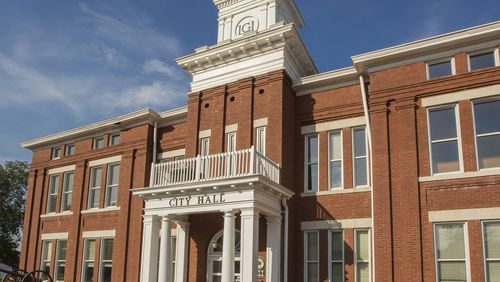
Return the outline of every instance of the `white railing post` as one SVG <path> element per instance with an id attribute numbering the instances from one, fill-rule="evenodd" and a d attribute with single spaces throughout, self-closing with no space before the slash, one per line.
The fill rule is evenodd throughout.
<path id="1" fill-rule="evenodd" d="M 255 174 L 256 155 L 255 147 L 253 145 L 250 150 L 250 173 L 251 175 Z"/>
<path id="2" fill-rule="evenodd" d="M 199 181 L 200 180 L 201 168 L 201 156 L 199 155 L 197 155 L 195 165 L 196 169 L 195 167 L 195 181 Z"/>

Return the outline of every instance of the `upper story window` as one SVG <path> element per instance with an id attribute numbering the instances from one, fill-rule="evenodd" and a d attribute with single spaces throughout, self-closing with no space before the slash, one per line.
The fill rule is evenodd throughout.
<path id="1" fill-rule="evenodd" d="M 93 149 L 99 149 L 104 148 L 104 138 L 102 137 L 95 137 L 93 140 Z"/>
<path id="2" fill-rule="evenodd" d="M 304 260 L 305 258 L 304 265 L 305 269 L 304 270 L 304 281 L 309 282 L 319 282 L 319 231 L 308 231 L 304 233 L 304 255 L 305 253 Z"/>
<path id="3" fill-rule="evenodd" d="M 500 98 L 495 98 L 497 99 L 474 102 L 474 116 L 478 164 L 478 168 L 480 169 L 500 167 Z"/>
<path id="4" fill-rule="evenodd" d="M 430 146 L 431 163 L 432 163 L 431 169 L 433 174 L 453 172 L 461 171 L 460 155 L 459 150 L 458 125 L 457 120 L 458 110 L 456 105 L 443 107 L 428 110 L 428 123 Z"/>
<path id="5" fill-rule="evenodd" d="M 88 203 L 88 207 L 86 208 L 90 209 L 99 208 L 99 200 L 102 175 L 102 168 L 100 167 L 93 167 L 92 169 L 91 167 L 90 180 L 89 188 Z"/>
<path id="6" fill-rule="evenodd" d="M 55 281 L 59 282 L 60 281 L 65 281 L 65 272 L 66 266 L 65 268 L 66 262 L 66 261 L 67 240 L 57 240 L 56 247 L 56 253 L 55 264 L 54 275 Z"/>
<path id="7" fill-rule="evenodd" d="M 330 132 L 329 135 L 329 176 L 330 180 L 329 181 L 330 189 L 342 188 L 342 145 L 342 133 L 339 129 L 338 131 Z"/>
<path id="8" fill-rule="evenodd" d="M 61 211 L 69 211 L 71 210 L 72 202 L 72 195 L 74 183 L 74 172 L 65 172 L 63 176 L 63 185 L 62 194 L 61 207 Z"/>
<path id="9" fill-rule="evenodd" d="M 84 249 L 82 267 L 82 277 L 81 281 L 86 282 L 90 282 L 95 281 L 94 276 L 95 268 L 97 268 L 98 277 L 97 280 L 99 282 L 110 282 L 112 273 L 112 262 L 114 239 L 112 238 L 104 238 L 100 239 L 100 250 L 99 255 L 97 252 L 96 243 L 99 239 L 94 238 L 84 239 Z M 100 260 L 96 263 L 96 256 Z"/>
<path id="10" fill-rule="evenodd" d="M 497 66 L 499 64 L 498 61 L 498 54 L 496 50 L 491 50 L 487 51 L 482 51 L 470 53 L 468 54 L 469 62 L 469 70 L 472 71 L 480 69 L 488 68 Z"/>
<path id="11" fill-rule="evenodd" d="M 371 271 L 370 260 L 371 262 L 370 230 L 355 230 L 355 251 L 354 249 L 355 257 L 355 282 L 370 282 Z"/>
<path id="12" fill-rule="evenodd" d="M 465 227 L 464 223 L 449 223 L 444 224 L 436 224 L 434 228 L 435 232 L 435 242 L 437 274 L 437 281 L 468 281 L 467 256 L 465 245 Z"/>
<path id="13" fill-rule="evenodd" d="M 266 154 L 266 127 L 260 127 L 256 128 L 256 148 L 257 152 L 259 152 L 264 155 Z"/>
<path id="14" fill-rule="evenodd" d="M 305 191 L 310 192 L 318 192 L 318 180 L 319 176 L 318 171 L 318 160 L 319 148 L 318 135 L 310 135 L 305 137 L 305 181 Z"/>
<path id="15" fill-rule="evenodd" d="M 51 159 L 59 159 L 61 156 L 61 150 L 58 146 L 57 148 L 52 148 L 51 157 Z"/>
<path id="16" fill-rule="evenodd" d="M 52 249 L 52 241 L 42 241 L 42 250 L 41 263 L 40 270 L 44 271 L 50 274 L 51 272 Z"/>
<path id="17" fill-rule="evenodd" d="M 110 135 L 109 140 L 109 145 L 111 146 L 120 144 L 120 134 L 112 134 L 114 135 Z"/>
<path id="18" fill-rule="evenodd" d="M 448 59 L 444 59 L 436 61 L 432 61 L 427 63 L 427 76 L 429 80 L 448 76 L 455 74 L 454 61 L 454 59 L 450 58 L 446 58 Z"/>
<path id="19" fill-rule="evenodd" d="M 111 238 L 101 239 L 101 247 L 100 262 L 99 281 L 102 282 L 110 282 L 111 280 L 112 268 L 112 264 L 113 246 L 114 240 Z"/>
<path id="20" fill-rule="evenodd" d="M 353 134 L 353 159 L 354 181 L 354 187 L 367 186 L 368 184 L 368 175 L 367 140 L 366 132 L 365 128 L 356 128 L 352 130 Z"/>
<path id="21" fill-rule="evenodd" d="M 105 207 L 109 207 L 118 205 L 117 204 L 117 198 L 118 190 L 119 176 L 120 164 L 110 164 L 107 168 L 106 194 L 105 195 Z"/>
<path id="22" fill-rule="evenodd" d="M 200 155 L 203 156 L 209 155 L 209 138 L 202 138 L 200 141 Z"/>
<path id="23" fill-rule="evenodd" d="M 329 273 L 330 281 L 335 282 L 339 281 L 344 281 L 344 246 L 343 231 L 329 231 L 329 264 L 330 262 L 329 269 Z"/>
<path id="24" fill-rule="evenodd" d="M 96 239 L 85 239 L 84 244 L 84 250 L 82 268 L 82 281 L 85 282 L 91 282 L 95 279 L 93 279 L 94 275 L 95 254 L 96 248 L 95 249 L 96 243 Z"/>
<path id="25" fill-rule="evenodd" d="M 50 175 L 49 180 L 49 187 L 47 205 L 46 209 L 46 213 L 54 213 L 56 212 L 56 208 L 57 198 L 59 187 L 59 175 Z"/>
<path id="26" fill-rule="evenodd" d="M 65 156 L 69 156 L 74 155 L 76 151 L 75 149 L 75 145 L 73 144 L 69 144 L 65 146 Z"/>

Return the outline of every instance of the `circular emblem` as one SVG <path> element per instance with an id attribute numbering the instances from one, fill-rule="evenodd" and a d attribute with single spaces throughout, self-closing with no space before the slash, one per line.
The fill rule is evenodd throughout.
<path id="1" fill-rule="evenodd" d="M 257 31 L 259 27 L 259 22 L 255 17 L 249 16 L 240 20 L 240 22 L 236 25 L 235 32 L 236 36 L 239 36 L 247 32 L 253 31 Z"/>

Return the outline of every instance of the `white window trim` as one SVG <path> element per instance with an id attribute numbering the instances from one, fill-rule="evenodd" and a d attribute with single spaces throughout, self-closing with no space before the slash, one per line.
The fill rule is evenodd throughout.
<path id="1" fill-rule="evenodd" d="M 52 160 L 56 160 L 61 158 L 61 148 L 59 147 L 53 147 L 51 151 L 51 158 Z M 58 151 L 59 152 L 57 157 L 55 156 L 54 156 L 56 151 Z"/>
<path id="2" fill-rule="evenodd" d="M 97 238 L 85 238 L 84 236 L 83 251 L 82 261 L 81 268 L 81 278 L 80 276 L 81 281 L 84 281 L 85 270 L 85 266 L 86 262 L 92 262 L 94 265 L 94 271 L 97 266 L 96 265 L 95 249 L 97 246 Z M 89 241 L 90 241 L 93 240 L 94 242 L 94 259 L 91 261 L 86 259 L 88 253 L 87 246 Z"/>
<path id="3" fill-rule="evenodd" d="M 357 240 L 357 233 L 359 232 L 363 232 L 368 231 L 368 247 L 369 255 L 368 253 L 369 261 L 368 259 L 369 278 L 369 282 L 373 281 L 372 280 L 372 254 L 371 229 L 365 229 L 367 228 L 363 229 L 354 229 L 354 253 L 353 251 L 354 259 L 354 270 L 355 282 L 358 282 L 358 276 L 357 278 L 358 268 L 358 262 L 357 255 L 358 251 Z"/>
<path id="4" fill-rule="evenodd" d="M 120 163 L 112 163 L 107 165 L 106 172 L 106 178 L 105 193 L 104 204 L 104 208 L 107 208 L 116 207 L 118 203 L 118 195 L 120 171 L 121 168 Z M 111 174 L 110 174 L 112 166 L 119 166 L 117 183 L 115 184 L 110 184 L 111 180 Z M 116 196 L 115 203 L 113 204 L 109 204 L 108 206 L 108 190 L 110 190 L 111 189 L 116 189 Z"/>
<path id="5" fill-rule="evenodd" d="M 87 198 L 87 210 L 94 210 L 99 209 L 100 195 L 100 190 L 102 187 L 101 188 L 102 182 L 102 168 L 101 166 L 97 166 L 95 167 L 91 167 L 90 170 L 90 177 L 88 193 Z M 91 192 L 95 192 L 92 190 L 99 190 L 99 192 L 96 194 L 99 195 L 99 201 L 97 205 L 97 207 L 91 207 Z M 99 186 L 91 186 L 92 184 L 95 169 L 96 170 L 100 170 L 101 180 L 99 183 L 95 183 Z"/>
<path id="6" fill-rule="evenodd" d="M 68 144 L 64 145 L 64 155 L 67 156 L 71 156 L 75 154 L 75 152 L 72 153 L 74 154 L 68 154 L 68 149 L 71 147 L 73 147 L 73 150 L 76 151 L 76 148 L 74 143 L 70 143 L 72 144 Z"/>
<path id="7" fill-rule="evenodd" d="M 426 109 L 427 125 L 428 146 L 429 154 L 430 170 L 431 176 L 450 175 L 464 173 L 463 158 L 462 146 L 461 133 L 460 121 L 459 108 L 459 104 L 450 104 L 446 105 L 443 105 L 435 107 L 430 107 Z M 433 169 L 432 146 L 433 142 L 431 137 L 430 116 L 430 111 L 439 110 L 450 109 L 453 108 L 455 113 L 455 118 L 457 137 L 456 136 L 457 141 L 459 162 L 459 169 L 458 171 L 438 173 L 434 173 Z M 439 142 L 450 141 L 455 138 L 449 139 L 439 140 Z"/>
<path id="8" fill-rule="evenodd" d="M 256 127 L 256 149 L 258 152 L 259 150 L 261 154 L 266 155 L 266 138 L 267 133 L 266 126 Z M 261 145 L 259 136 L 263 136 L 263 142 Z"/>
<path id="9" fill-rule="evenodd" d="M 47 198 L 46 209 L 45 214 L 56 214 L 57 212 L 57 201 L 59 189 L 60 179 L 61 178 L 60 174 L 54 174 L 49 176 L 48 191 Z M 55 196 L 54 209 L 53 211 L 49 211 L 49 208 L 50 200 L 52 196 Z M 57 178 L 57 180 L 56 187 L 52 193 L 51 192 L 52 186 L 52 179 L 55 179 L 53 178 Z"/>
<path id="10" fill-rule="evenodd" d="M 68 196 L 68 194 L 73 194 L 74 184 L 75 176 L 75 172 L 73 171 L 68 171 L 63 173 L 63 179 L 61 193 L 62 191 L 61 200 L 61 204 L 60 213 L 69 212 L 72 210 L 72 203 L 70 203 L 70 209 L 68 210 L 63 210 L 65 201 Z M 69 190 L 65 191 L 66 182 L 66 178 L 68 174 L 73 174 L 73 187 L 68 187 L 68 189 Z"/>
<path id="11" fill-rule="evenodd" d="M 329 230 L 328 233 L 328 277 L 329 281 L 332 281 L 332 274 L 333 276 L 332 269 L 332 263 L 336 263 L 341 262 L 342 264 L 342 282 L 345 281 L 345 232 L 341 229 L 339 230 Z M 335 260 L 335 262 L 332 258 L 332 233 L 341 233 L 342 235 L 342 259 L 341 261 Z"/>
<path id="12" fill-rule="evenodd" d="M 100 149 L 104 148 L 105 147 L 104 144 L 105 144 L 104 141 L 104 137 L 102 136 L 98 136 L 100 137 L 95 137 L 93 138 L 92 147 L 93 150 Z M 98 148 L 97 146 L 97 142 L 98 140 L 102 140 L 102 145 L 103 143 L 102 147 Z"/>
<path id="13" fill-rule="evenodd" d="M 455 57 L 451 56 L 453 57 L 447 57 L 430 61 L 426 62 L 426 76 L 427 80 L 431 80 L 448 77 L 455 75 L 456 75 L 456 70 Z M 444 63 L 445 62 L 450 62 L 451 66 L 451 75 L 443 76 L 442 77 L 430 78 L 430 74 L 429 69 L 430 66 L 436 64 Z"/>
<path id="14" fill-rule="evenodd" d="M 496 167 L 486 168 L 481 169 L 479 165 L 478 142 L 477 143 L 478 136 L 476 128 L 475 108 L 475 104 L 478 103 L 484 103 L 496 101 L 500 101 L 500 96 L 496 96 L 494 97 L 490 97 L 471 101 L 472 113 L 473 130 L 474 134 L 474 141 L 476 160 L 476 165 L 477 171 L 489 171 L 496 170 L 500 169 L 500 167 Z M 500 135 L 500 131 L 498 132 L 489 133 L 485 134 L 482 134 L 478 137 L 491 136 Z"/>
<path id="15" fill-rule="evenodd" d="M 343 130 L 339 129 L 340 130 L 336 130 L 328 132 L 328 143 L 327 141 L 328 149 L 328 184 L 329 190 L 339 190 L 344 189 L 345 185 L 344 180 L 344 162 L 343 155 L 344 151 L 343 140 Z M 331 187 L 331 163 L 335 161 L 340 161 L 341 165 L 341 186 L 337 187 Z M 331 144 L 330 143 L 331 139 L 330 136 L 337 133 L 341 134 L 340 135 L 340 154 L 341 158 L 339 159 L 332 160 Z"/>
<path id="16" fill-rule="evenodd" d="M 320 234 L 319 230 L 312 230 L 310 231 L 306 231 L 302 234 L 304 234 L 304 280 L 302 281 L 308 282 L 308 275 L 307 277 L 308 271 L 308 264 L 311 262 L 316 262 L 317 264 L 317 268 L 318 278 L 320 274 Z M 309 261 L 307 257 L 308 257 L 308 252 L 309 248 L 308 243 L 308 235 L 311 234 L 316 234 L 317 240 L 317 248 L 318 260 L 314 261 Z"/>
<path id="17" fill-rule="evenodd" d="M 470 266 L 469 245 L 468 230 L 468 226 L 467 222 L 459 221 L 453 221 L 449 222 L 444 222 L 434 223 L 433 226 L 433 233 L 434 249 L 435 271 L 435 275 L 436 281 L 439 281 L 439 270 L 438 265 L 439 261 L 437 248 L 438 242 L 437 238 L 436 227 L 437 225 L 456 224 L 463 224 L 464 240 L 465 256 L 466 274 L 467 282 L 471 282 L 470 271 Z"/>
<path id="18" fill-rule="evenodd" d="M 486 257 L 486 247 L 485 232 L 485 228 L 488 223 L 500 223 L 500 220 L 485 220 L 481 221 L 481 235 L 483 250 L 484 277 L 486 282 L 489 282 L 487 278 L 487 272 L 488 274 L 487 267 L 487 262 L 490 261 L 500 262 L 500 258 L 495 258 L 488 260 Z"/>
<path id="19" fill-rule="evenodd" d="M 320 171 L 319 167 L 320 161 L 320 134 L 311 134 L 304 136 L 305 143 L 304 150 L 304 192 L 308 193 L 309 192 L 318 192 L 320 187 L 319 188 Z M 309 140 L 312 136 L 317 138 L 317 161 L 318 173 L 317 171 L 318 177 L 317 182 L 318 184 L 316 190 L 312 189 L 312 186 L 310 190 L 308 186 L 308 181 L 309 175 L 308 171 L 309 161 L 308 163 L 309 155 Z"/>
<path id="20" fill-rule="evenodd" d="M 56 243 L 56 249 L 54 265 L 53 280 L 57 282 L 61 280 L 57 280 L 58 266 L 59 262 L 59 243 L 63 241 L 67 242 L 66 243 L 66 250 L 65 257 L 67 257 L 67 248 L 68 240 L 66 239 L 62 239 L 64 240 L 57 240 Z M 67 259 L 63 260 L 65 263 L 66 265 L 66 260 Z"/>
<path id="21" fill-rule="evenodd" d="M 468 70 L 469 72 L 473 71 L 477 71 L 475 70 L 471 70 L 470 57 L 473 56 L 491 52 L 493 52 L 494 59 L 495 63 L 495 67 L 497 67 L 500 65 L 499 56 L 499 51 L 497 47 L 493 47 L 495 48 L 490 48 L 478 50 L 470 52 L 467 53 L 467 58 Z M 480 70 L 482 69 L 477 69 Z"/>
<path id="22" fill-rule="evenodd" d="M 104 251 L 103 245 L 103 241 L 108 239 L 113 240 L 113 246 L 112 257 L 115 249 L 115 242 L 114 237 L 102 237 L 100 238 L 99 239 L 100 243 L 99 241 L 100 246 L 99 255 L 98 282 L 100 282 L 103 280 L 102 277 L 103 273 L 102 270 L 104 261 L 103 258 L 103 249 Z M 110 260 L 106 260 L 107 263 Z M 111 263 L 113 263 L 113 260 L 111 260 Z M 94 264 L 95 266 L 95 261 Z"/>
<path id="23" fill-rule="evenodd" d="M 370 166 L 369 162 L 371 161 L 368 156 L 369 154 L 367 130 L 365 126 L 360 126 L 362 127 L 355 127 L 351 129 L 351 133 L 352 161 L 352 172 L 353 188 L 363 188 L 370 187 L 371 183 L 370 182 L 370 173 L 369 169 Z M 365 158 L 366 160 L 366 168 L 367 184 L 365 185 L 357 185 L 356 180 L 356 166 L 355 164 L 356 158 L 359 159 Z M 362 129 L 365 131 L 365 153 L 364 157 L 356 157 L 355 154 L 355 136 L 354 131 Z"/>

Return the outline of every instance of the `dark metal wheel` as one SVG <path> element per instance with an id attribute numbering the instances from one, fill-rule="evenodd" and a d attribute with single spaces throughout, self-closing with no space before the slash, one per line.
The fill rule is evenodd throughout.
<path id="1" fill-rule="evenodd" d="M 53 282 L 52 278 L 50 276 L 47 272 L 38 270 L 27 273 L 22 279 L 21 282 Z"/>
<path id="2" fill-rule="evenodd" d="M 20 277 L 14 276 L 15 275 L 9 273 L 8 275 L 7 273 L 7 275 L 3 277 L 2 282 L 16 282 L 20 281 L 19 278 Z"/>

